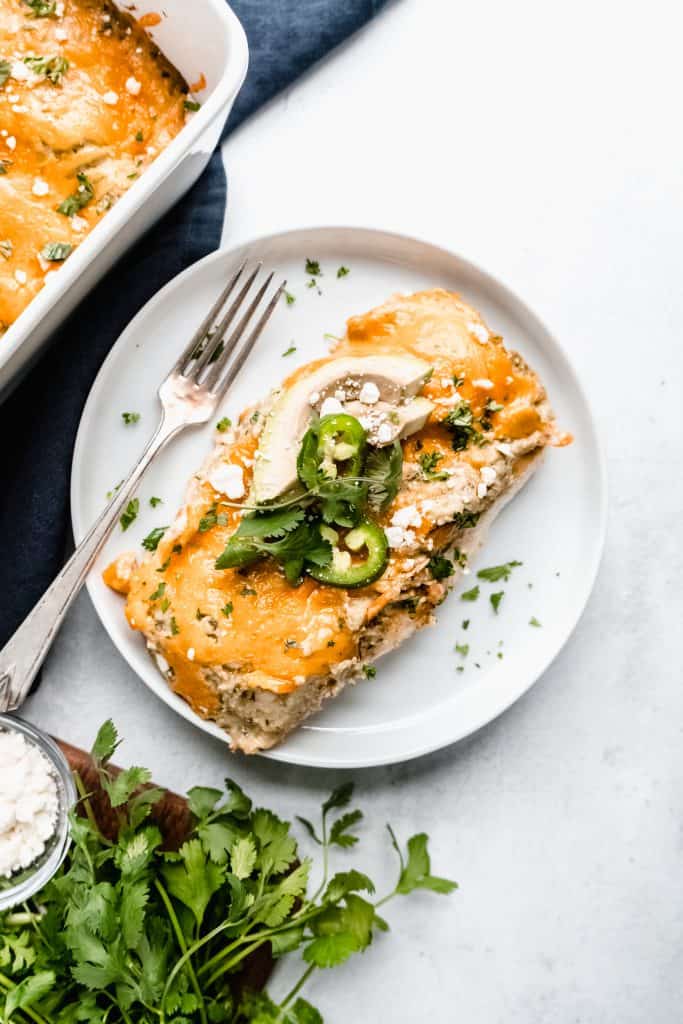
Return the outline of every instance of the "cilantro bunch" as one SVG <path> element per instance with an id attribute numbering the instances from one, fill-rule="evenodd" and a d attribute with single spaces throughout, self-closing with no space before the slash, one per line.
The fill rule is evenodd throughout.
<path id="1" fill-rule="evenodd" d="M 445 894 L 453 891 L 456 883 L 432 875 L 425 833 L 411 837 L 403 854 L 390 828 L 391 841 L 399 856 L 399 876 L 392 890 L 378 900 L 370 877 L 353 868 L 330 875 L 331 850 L 355 847 L 362 811 L 350 808 L 353 784 L 342 785 L 324 802 L 318 828 L 304 818 L 298 819 L 322 852 L 321 878 L 313 894 L 308 893 L 313 861 L 300 855 L 290 825 L 269 809 L 257 808 L 235 783 L 227 779 L 225 791 L 195 786 L 187 795 L 194 822 L 191 834 L 177 852 L 166 852 L 150 811 L 163 794 L 149 785 L 149 772 L 136 766 L 116 775 L 108 766 L 119 740 L 111 720 L 101 728 L 92 751 L 102 785 L 118 818 L 118 837 L 112 842 L 101 833 L 79 778 L 82 816 L 71 815 L 72 845 L 65 864 L 44 890 L 21 910 L 0 914 L 0 1020 L 22 1024 L 237 1024 L 322 1024 L 321 1014 L 298 993 L 313 971 L 335 967 L 368 947 L 377 931 L 389 930 L 378 910 L 397 896 L 423 889 Z M 304 969 L 297 983 L 279 1003 L 265 993 L 243 992 L 238 977 L 248 958 L 266 947 L 276 959 L 300 951 Z"/>

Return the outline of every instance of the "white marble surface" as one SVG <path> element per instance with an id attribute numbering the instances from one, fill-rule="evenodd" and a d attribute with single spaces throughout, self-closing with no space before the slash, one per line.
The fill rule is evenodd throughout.
<path id="1" fill-rule="evenodd" d="M 435 868 L 460 880 L 461 890 L 449 900 L 425 895 L 390 909 L 393 931 L 354 963 L 315 980 L 309 991 L 330 1024 L 348 1020 L 408 1022 L 430 1020 L 488 1024 L 676 1024 L 683 991 L 682 781 L 681 588 L 681 470 L 683 149 L 679 12 L 669 0 L 561 4 L 400 0 L 364 33 L 245 126 L 226 146 L 231 178 L 228 241 L 285 227 L 328 222 L 370 224 L 412 232 L 454 248 L 502 276 L 548 321 L 585 375 L 607 447 L 612 503 L 607 550 L 593 597 L 573 638 L 538 685 L 506 715 L 466 743 L 406 766 L 354 773 L 366 819 L 359 859 L 387 883 L 394 866 L 382 829 L 390 819 L 403 837 L 424 828 L 433 836 Z M 47 666 L 42 689 L 26 708 L 27 717 L 80 744 L 88 745 L 100 720 L 113 714 L 126 738 L 126 758 L 151 765 L 158 780 L 179 788 L 199 780 L 215 784 L 226 772 L 284 814 L 310 813 L 337 778 L 331 773 L 292 769 L 259 760 L 236 760 L 154 700 L 119 659 L 83 595 L 69 617 Z"/>

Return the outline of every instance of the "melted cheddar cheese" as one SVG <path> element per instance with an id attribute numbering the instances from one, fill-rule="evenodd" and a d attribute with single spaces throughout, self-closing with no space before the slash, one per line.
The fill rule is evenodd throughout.
<path id="1" fill-rule="evenodd" d="M 179 73 L 165 60 L 142 27 L 107 0 L 1 0 L 0 5 L 0 334 L 14 321 L 42 287 L 47 275 L 54 272 L 113 204 L 178 133 L 185 123 L 187 87 Z"/>
<path id="2" fill-rule="evenodd" d="M 231 506 L 202 473 L 191 484 L 188 503 L 155 552 L 130 573 L 130 563 L 120 561 L 108 569 L 104 579 L 117 590 L 128 593 L 126 612 L 131 627 L 144 632 L 169 668 L 169 682 L 200 714 L 215 716 L 219 702 L 217 687 L 221 672 L 240 672 L 243 686 L 287 694 L 312 677 L 329 674 L 362 653 L 359 643 L 362 631 L 389 603 L 400 599 L 417 560 L 393 549 L 385 574 L 369 587 L 351 592 L 307 578 L 297 587 L 288 584 L 279 565 L 267 558 L 246 569 L 216 570 L 215 563 L 239 522 L 240 509 Z M 437 451 L 441 457 L 440 468 L 466 466 L 475 476 L 487 461 L 501 458 L 494 442 L 529 437 L 529 449 L 537 451 L 545 444 L 565 442 L 556 432 L 539 378 L 487 328 L 477 314 L 452 293 L 435 290 L 393 300 L 366 315 L 350 319 L 346 336 L 330 357 L 298 368 L 283 384 L 284 390 L 330 359 L 348 355 L 409 353 L 429 362 L 434 372 L 421 392 L 434 403 L 434 411 L 423 429 L 402 442 L 405 463 L 418 463 L 421 452 Z M 452 438 L 442 421 L 447 412 L 465 398 L 476 417 L 486 417 L 486 407 L 493 399 L 498 410 L 490 417 L 485 444 L 454 452 Z M 222 445 L 221 462 L 241 467 L 248 495 L 258 443 L 257 430 L 250 432 L 251 410 L 246 410 L 233 442 Z M 426 552 L 444 528 L 425 512 L 413 533 Z M 403 487 L 380 521 L 387 527 L 398 510 L 416 495 Z M 432 606 L 444 596 L 444 585 L 427 579 L 426 591 L 433 587 Z"/>

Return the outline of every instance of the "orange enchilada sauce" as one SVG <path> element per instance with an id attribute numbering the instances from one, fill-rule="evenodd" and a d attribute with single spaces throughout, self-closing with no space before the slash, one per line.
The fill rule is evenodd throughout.
<path id="1" fill-rule="evenodd" d="M 287 694 L 311 675 L 328 673 L 332 667 L 357 655 L 357 633 L 346 622 L 347 591 L 307 579 L 297 588 L 287 583 L 277 563 L 267 559 L 246 570 L 216 570 L 215 562 L 239 522 L 239 511 L 220 506 L 220 497 L 206 481 L 188 509 L 187 524 L 181 535 L 162 540 L 154 557 L 145 560 L 132 575 L 129 591 L 126 613 L 131 627 L 149 632 L 162 602 L 168 602 L 167 613 L 172 611 L 177 632 L 161 641 L 164 656 L 174 671 L 172 685 L 199 711 L 215 709 L 216 697 L 204 679 L 201 666 L 228 665 L 245 672 L 245 684 Z M 457 376 L 459 395 L 471 402 L 473 413 L 480 416 L 490 398 L 505 407 L 493 417 L 496 438 L 523 437 L 542 429 L 552 442 L 554 427 L 542 421 L 535 404 L 544 396 L 537 378 L 505 350 L 500 339 L 488 334 L 482 322 L 450 292 L 432 291 L 401 299 L 348 322 L 348 333 L 330 358 L 371 353 L 412 354 L 428 361 L 435 369 L 422 393 L 435 403 L 435 412 L 424 428 L 403 442 L 405 456 L 415 458 L 417 451 L 439 450 L 445 467 L 463 458 L 476 467 L 486 461 L 485 449 L 473 447 L 454 453 L 448 431 L 438 422 L 458 398 L 452 379 Z M 226 447 L 224 460 L 242 465 L 248 493 L 256 441 L 251 438 Z M 367 597 L 367 617 L 375 616 L 386 603 L 382 579 L 354 594 Z M 199 519 L 218 504 L 227 520 L 202 533 Z M 286 388 L 328 360 L 322 359 L 296 370 L 284 383 Z M 393 551 L 386 577 L 400 570 L 401 554 Z M 215 636 L 207 636 L 206 618 L 219 623 Z M 425 518 L 419 533 L 424 535 L 435 527 Z M 385 517 L 387 522 L 401 501 L 401 493 Z M 164 580 L 163 596 L 158 594 L 158 584 Z"/>

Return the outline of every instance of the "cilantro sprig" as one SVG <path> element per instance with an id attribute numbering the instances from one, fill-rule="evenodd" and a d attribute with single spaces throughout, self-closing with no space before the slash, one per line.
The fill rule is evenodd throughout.
<path id="1" fill-rule="evenodd" d="M 351 807 L 354 786 L 346 782 L 324 802 L 319 825 L 299 818 L 321 854 L 321 878 L 312 894 L 309 880 L 315 869 L 312 859 L 301 854 L 290 824 L 268 809 L 258 808 L 234 781 L 226 780 L 225 789 L 194 787 L 187 796 L 193 823 L 188 837 L 178 851 L 166 850 L 152 810 L 164 794 L 150 784 L 150 772 L 136 765 L 118 773 L 110 764 L 120 742 L 111 720 L 101 727 L 91 753 L 118 829 L 113 840 L 99 830 L 89 797 L 79 777 L 80 813 L 70 815 L 72 844 L 66 860 L 52 881 L 17 913 L 0 913 L 0 1019 L 39 1024 L 150 1024 L 322 1024 L 322 1016 L 299 992 L 315 971 L 335 967 L 368 948 L 377 932 L 390 927 L 378 911 L 396 898 L 422 889 L 445 895 L 457 888 L 454 882 L 432 874 L 426 833 L 411 836 L 404 851 L 389 828 L 399 862 L 396 882 L 378 899 L 372 878 L 353 867 L 331 873 L 331 854 L 356 848 L 363 813 Z M 283 999 L 276 1001 L 267 993 L 244 992 L 239 972 L 247 959 L 261 948 L 279 958 L 301 954 L 302 976 Z"/>

